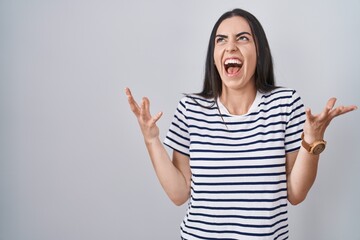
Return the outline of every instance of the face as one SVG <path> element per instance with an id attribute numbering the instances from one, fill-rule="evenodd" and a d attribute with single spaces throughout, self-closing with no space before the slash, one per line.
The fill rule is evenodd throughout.
<path id="1" fill-rule="evenodd" d="M 223 89 L 230 88 L 235 90 L 244 89 L 247 87 L 255 87 L 255 82 L 254 77 L 256 66 L 257 57 L 256 48 L 253 35 L 250 27 L 247 21 L 241 17 L 236 16 L 224 20 L 219 26 L 217 30 L 215 39 L 214 58 L 215 64 L 222 80 Z"/>

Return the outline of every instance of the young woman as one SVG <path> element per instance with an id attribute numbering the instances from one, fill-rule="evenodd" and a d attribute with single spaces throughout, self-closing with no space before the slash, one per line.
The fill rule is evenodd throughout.
<path id="1" fill-rule="evenodd" d="M 125 90 L 131 109 L 137 118 L 151 159 L 160 183 L 171 200 L 178 206 L 188 201 L 187 213 L 181 225 L 181 239 L 288 239 L 287 203 L 298 204 L 304 200 L 316 177 L 319 155 L 325 147 L 324 132 L 333 118 L 356 109 L 356 106 L 344 106 L 333 108 L 337 99 L 331 98 L 319 115 L 313 115 L 309 109 L 305 110 L 302 101 L 295 90 L 275 86 L 271 54 L 266 36 L 260 23 L 252 14 L 240 9 L 235 9 L 222 15 L 216 23 L 211 33 L 206 61 L 206 67 L 203 90 L 199 93 L 186 96 L 181 99 L 164 143 L 174 150 L 172 157 L 168 156 L 163 144 L 159 138 L 159 130 L 156 124 L 162 113 L 151 116 L 149 108 L 149 100 L 144 97 L 140 105 L 136 103 L 129 89 Z"/>

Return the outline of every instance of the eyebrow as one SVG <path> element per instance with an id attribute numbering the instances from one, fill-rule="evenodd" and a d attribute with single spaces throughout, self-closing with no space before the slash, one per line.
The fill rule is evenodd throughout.
<path id="1" fill-rule="evenodd" d="M 241 32 L 237 34 L 236 33 L 236 37 L 238 37 L 245 34 L 252 36 L 251 35 L 249 32 Z M 218 38 L 216 37 L 228 38 L 228 36 L 227 35 L 219 34 L 218 34 L 214 37 Z"/>

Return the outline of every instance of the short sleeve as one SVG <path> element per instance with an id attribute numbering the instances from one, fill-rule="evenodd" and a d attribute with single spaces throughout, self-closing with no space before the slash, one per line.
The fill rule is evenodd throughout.
<path id="1" fill-rule="evenodd" d="M 188 156 L 189 156 L 190 138 L 189 134 L 188 127 L 186 112 L 186 101 L 187 97 L 183 97 L 185 98 L 181 99 L 178 105 L 176 110 L 172 121 L 166 136 L 164 140 L 164 144 L 173 149 L 179 152 Z"/>
<path id="2" fill-rule="evenodd" d="M 289 116 L 286 127 L 285 134 L 285 149 L 286 153 L 292 152 L 298 150 L 300 150 L 299 149 L 301 145 L 301 135 L 303 131 L 303 126 L 305 122 L 306 117 L 305 116 L 305 111 L 303 103 L 301 98 L 295 90 L 292 91 L 292 96 L 290 101 Z"/>

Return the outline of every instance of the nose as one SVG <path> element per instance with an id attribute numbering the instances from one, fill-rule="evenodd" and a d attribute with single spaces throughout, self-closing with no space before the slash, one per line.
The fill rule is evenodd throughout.
<path id="1" fill-rule="evenodd" d="M 234 52 L 238 50 L 238 49 L 234 41 L 229 41 L 226 47 L 226 51 L 229 52 Z"/>

